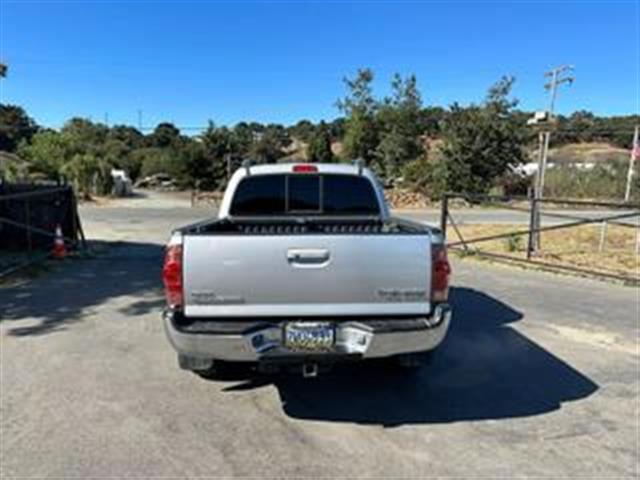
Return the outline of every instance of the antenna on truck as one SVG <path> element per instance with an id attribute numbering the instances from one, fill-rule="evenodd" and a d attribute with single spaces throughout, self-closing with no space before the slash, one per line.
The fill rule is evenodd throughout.
<path id="1" fill-rule="evenodd" d="M 251 174 L 250 169 L 252 162 L 250 159 L 244 159 L 242 163 L 242 167 L 246 169 L 247 176 Z"/>
<path id="2" fill-rule="evenodd" d="M 353 163 L 358 169 L 358 174 L 361 175 L 362 175 L 364 167 L 364 160 L 361 158 L 357 158 L 359 159 L 355 159 Z"/>

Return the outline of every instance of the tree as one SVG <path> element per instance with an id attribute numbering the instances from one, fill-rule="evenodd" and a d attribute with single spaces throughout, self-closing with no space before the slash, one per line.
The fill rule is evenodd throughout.
<path id="1" fill-rule="evenodd" d="M 62 167 L 73 155 L 73 145 L 67 137 L 58 132 L 51 130 L 44 130 L 39 132 L 32 137 L 31 143 L 22 142 L 17 152 L 19 155 L 30 163 L 30 173 L 40 173 L 51 179 L 57 179 L 61 173 Z"/>
<path id="2" fill-rule="evenodd" d="M 199 186 L 206 189 L 221 189 L 226 185 L 227 175 L 227 161 L 237 164 L 237 145 L 233 132 L 226 127 L 216 127 L 211 121 L 206 131 L 201 135 L 201 139 L 204 153 L 203 158 L 196 163 L 192 163 L 190 169 L 197 180 L 199 180 Z M 197 168 L 198 172 L 194 172 Z"/>
<path id="3" fill-rule="evenodd" d="M 22 143 L 19 149 L 19 154 L 29 162 L 29 169 L 31 174 L 42 174 L 51 179 L 57 179 L 63 174 L 72 181 L 80 193 L 87 197 L 92 193 L 109 194 L 112 186 L 111 169 L 113 165 L 110 155 L 117 157 L 117 150 L 123 146 L 114 144 L 106 148 L 104 141 L 106 134 L 106 127 L 94 124 L 88 120 L 80 119 L 72 119 L 58 132 L 51 130 L 44 130 L 34 135 L 30 144 Z"/>
<path id="4" fill-rule="evenodd" d="M 483 193 L 489 190 L 496 179 L 507 171 L 510 166 L 516 166 L 524 161 L 523 143 L 526 133 L 510 114 L 518 101 L 509 98 L 514 79 L 511 77 L 504 77 L 490 88 L 484 103 L 480 106 L 472 106 L 464 108 L 456 104 L 452 106 L 443 127 L 442 161 L 431 173 L 435 184 L 439 190 L 446 189 L 470 193 Z"/>
<path id="5" fill-rule="evenodd" d="M 180 130 L 171 123 L 164 122 L 157 125 L 153 132 L 149 136 L 150 146 L 161 148 L 167 148 L 165 147 L 175 146 L 180 139 Z"/>
<path id="6" fill-rule="evenodd" d="M 345 131 L 345 124 L 346 122 L 344 117 L 338 117 L 328 124 L 328 129 L 332 140 L 340 140 L 344 137 Z"/>
<path id="7" fill-rule="evenodd" d="M 37 132 L 38 128 L 34 120 L 28 116 L 21 107 L 13 105 L 0 104 L 0 151 L 14 152 L 21 141 L 30 141 L 33 135 Z"/>
<path id="8" fill-rule="evenodd" d="M 117 152 L 108 152 L 107 147 L 109 129 L 106 125 L 92 122 L 91 120 L 76 117 L 65 123 L 60 133 L 71 146 L 71 151 L 61 170 L 74 181 L 79 189 L 87 196 L 93 193 L 104 195 L 111 193 L 113 182 L 111 171 L 114 165 L 113 161 L 117 159 Z M 92 172 L 91 182 L 87 182 L 84 176 Z M 118 147 L 116 144 L 111 146 L 115 151 Z M 81 162 L 87 162 L 84 166 L 80 165 Z"/>
<path id="9" fill-rule="evenodd" d="M 378 169 L 384 178 L 394 178 L 400 175 L 402 167 L 409 161 L 413 160 L 423 154 L 421 135 L 423 131 L 420 123 L 422 106 L 421 96 L 417 86 L 415 74 L 403 79 L 399 74 L 395 74 L 391 82 L 392 96 L 385 99 L 377 113 L 377 121 L 380 131 L 380 141 L 376 148 L 375 155 L 378 161 Z"/>
<path id="10" fill-rule="evenodd" d="M 141 175 L 143 177 L 160 173 L 168 175 L 174 178 L 179 177 L 182 173 L 179 159 L 168 149 L 164 149 L 156 147 L 149 147 L 135 150 L 132 154 L 141 165 Z"/>
<path id="11" fill-rule="evenodd" d="M 263 134 L 271 135 L 275 142 L 279 145 L 280 149 L 286 149 L 292 142 L 289 133 L 285 127 L 279 124 L 267 124 L 262 131 Z"/>
<path id="12" fill-rule="evenodd" d="M 333 161 L 334 157 L 331 148 L 331 138 L 328 127 L 324 121 L 322 121 L 309 140 L 308 151 L 308 158 L 310 162 L 329 163 Z"/>
<path id="13" fill-rule="evenodd" d="M 216 185 L 212 178 L 209 160 L 206 155 L 204 145 L 200 142 L 189 139 L 182 146 L 172 157 L 172 166 L 175 170 L 171 172 L 180 187 L 194 187 L 203 185 L 206 189 Z"/>
<path id="14" fill-rule="evenodd" d="M 313 123 L 308 120 L 304 119 L 287 129 L 289 134 L 294 137 L 303 142 L 309 143 L 315 133 L 316 129 Z"/>
<path id="15" fill-rule="evenodd" d="M 280 158 L 284 156 L 284 152 L 282 151 L 281 146 L 276 137 L 271 133 L 265 133 L 258 136 L 250 148 L 249 155 L 251 159 L 259 163 L 275 163 Z"/>
<path id="16" fill-rule="evenodd" d="M 100 167 L 97 159 L 91 154 L 81 154 L 77 153 L 61 167 L 61 172 L 71 179 L 75 186 L 75 189 L 81 193 L 86 198 L 90 198 L 90 194 L 93 189 L 93 183 L 95 178 L 100 175 Z"/>
<path id="17" fill-rule="evenodd" d="M 422 110 L 420 114 L 420 119 L 419 123 L 423 132 L 431 138 L 440 136 L 443 122 L 446 118 L 447 112 L 444 108 L 436 106 L 430 106 Z"/>
<path id="18" fill-rule="evenodd" d="M 254 143 L 254 138 L 256 134 L 246 122 L 240 122 L 233 127 L 232 135 L 234 148 L 233 151 L 234 156 L 241 160 L 248 158 L 252 144 Z"/>
<path id="19" fill-rule="evenodd" d="M 373 72 L 369 69 L 360 69 L 354 79 L 344 78 L 348 91 L 347 96 L 337 102 L 337 106 L 346 116 L 345 132 L 343 141 L 345 155 L 351 159 L 362 158 L 368 166 L 376 158 L 374 153 L 378 143 L 378 137 L 375 119 L 375 115 L 378 105 L 373 96 L 371 84 L 374 78 Z"/>
<path id="20" fill-rule="evenodd" d="M 140 131 L 133 127 L 125 125 L 115 125 L 109 129 L 108 136 L 108 140 L 117 140 L 122 142 L 130 149 L 142 148 L 144 145 L 144 135 Z"/>
<path id="21" fill-rule="evenodd" d="M 254 131 L 253 140 L 249 153 L 249 157 L 253 160 L 259 163 L 273 163 L 287 154 L 283 151 L 291 142 L 290 138 L 283 126 L 275 124 L 270 124 L 260 131 Z"/>
<path id="22" fill-rule="evenodd" d="M 134 182 L 139 177 L 141 168 L 141 163 L 137 162 L 133 156 L 131 155 L 133 150 L 124 141 L 114 138 L 108 138 L 100 150 L 102 154 L 101 157 L 110 165 L 116 168 L 125 170 L 129 175 Z"/>
<path id="23" fill-rule="evenodd" d="M 142 166 L 142 162 L 139 155 L 134 155 L 134 152 L 144 147 L 145 141 L 144 136 L 136 129 L 132 127 L 123 125 L 118 125 L 109 129 L 106 140 L 103 147 L 105 156 L 112 165 L 118 168 L 123 169 L 127 172 L 133 181 L 140 177 Z"/>
<path id="24" fill-rule="evenodd" d="M 79 152 L 86 153 L 88 152 L 99 155 L 109 133 L 109 129 L 106 125 L 95 123 L 90 120 L 84 118 L 74 117 L 65 123 L 60 132 L 69 138 L 74 144 L 74 148 Z"/>

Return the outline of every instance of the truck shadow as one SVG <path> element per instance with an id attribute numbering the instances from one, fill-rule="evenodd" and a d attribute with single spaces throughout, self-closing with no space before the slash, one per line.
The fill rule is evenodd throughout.
<path id="1" fill-rule="evenodd" d="M 275 381 L 285 414 L 297 419 L 375 424 L 391 427 L 405 424 L 436 423 L 531 416 L 559 409 L 564 402 L 585 398 L 598 389 L 595 383 L 566 363 L 509 326 L 522 318 L 522 314 L 494 298 L 474 289 L 454 287 L 451 298 L 455 311 L 451 329 L 434 362 L 413 375 L 382 368 L 378 364 L 344 366 L 316 379 L 303 379 L 299 377 L 280 377 Z"/>
<path id="2" fill-rule="evenodd" d="M 82 321 L 108 300 L 116 297 L 135 296 L 137 301 L 122 307 L 123 318 L 144 314 L 163 306 L 160 271 L 164 246 L 152 244 L 117 241 L 119 242 L 91 242 L 91 253 L 84 254 L 84 258 L 70 258 L 61 263 L 49 262 L 49 271 L 30 280 L 0 288 L 0 318 L 7 335 L 16 336 L 42 335 L 63 330 L 72 324 Z"/>

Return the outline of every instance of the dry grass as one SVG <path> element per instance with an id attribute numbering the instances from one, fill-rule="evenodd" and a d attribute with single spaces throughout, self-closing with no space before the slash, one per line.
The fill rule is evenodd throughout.
<path id="1" fill-rule="evenodd" d="M 606 143 L 598 142 L 586 142 L 584 143 L 576 143 L 564 145 L 560 147 L 551 149 L 549 153 L 551 161 L 584 162 L 600 162 L 610 160 L 619 160 L 623 161 L 628 160 L 630 151 L 616 147 Z"/>
<path id="2" fill-rule="evenodd" d="M 586 225 L 577 227 L 555 230 L 541 233 L 541 251 L 536 255 L 536 259 L 562 266 L 585 268 L 604 273 L 636 277 L 640 277 L 640 257 L 636 253 L 636 229 L 615 225 L 608 225 L 603 252 L 599 251 L 601 231 L 601 225 Z M 514 236 L 470 244 L 469 248 L 493 253 L 506 254 L 520 258 L 526 258 L 526 249 L 528 238 L 526 234 L 518 237 Z M 459 230 L 466 241 L 476 238 L 509 233 L 528 229 L 523 225 L 491 225 L 459 225 Z M 451 243 L 459 240 L 452 227 L 448 231 L 448 238 Z"/>

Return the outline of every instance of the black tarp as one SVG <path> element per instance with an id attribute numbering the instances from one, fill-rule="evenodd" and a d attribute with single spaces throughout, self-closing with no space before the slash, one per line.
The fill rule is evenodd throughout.
<path id="1" fill-rule="evenodd" d="M 79 226 L 75 195 L 71 186 L 20 184 L 15 184 L 0 182 L 0 250 L 44 250 L 52 248 L 56 225 L 60 225 L 66 241 L 72 244 L 77 244 Z"/>

